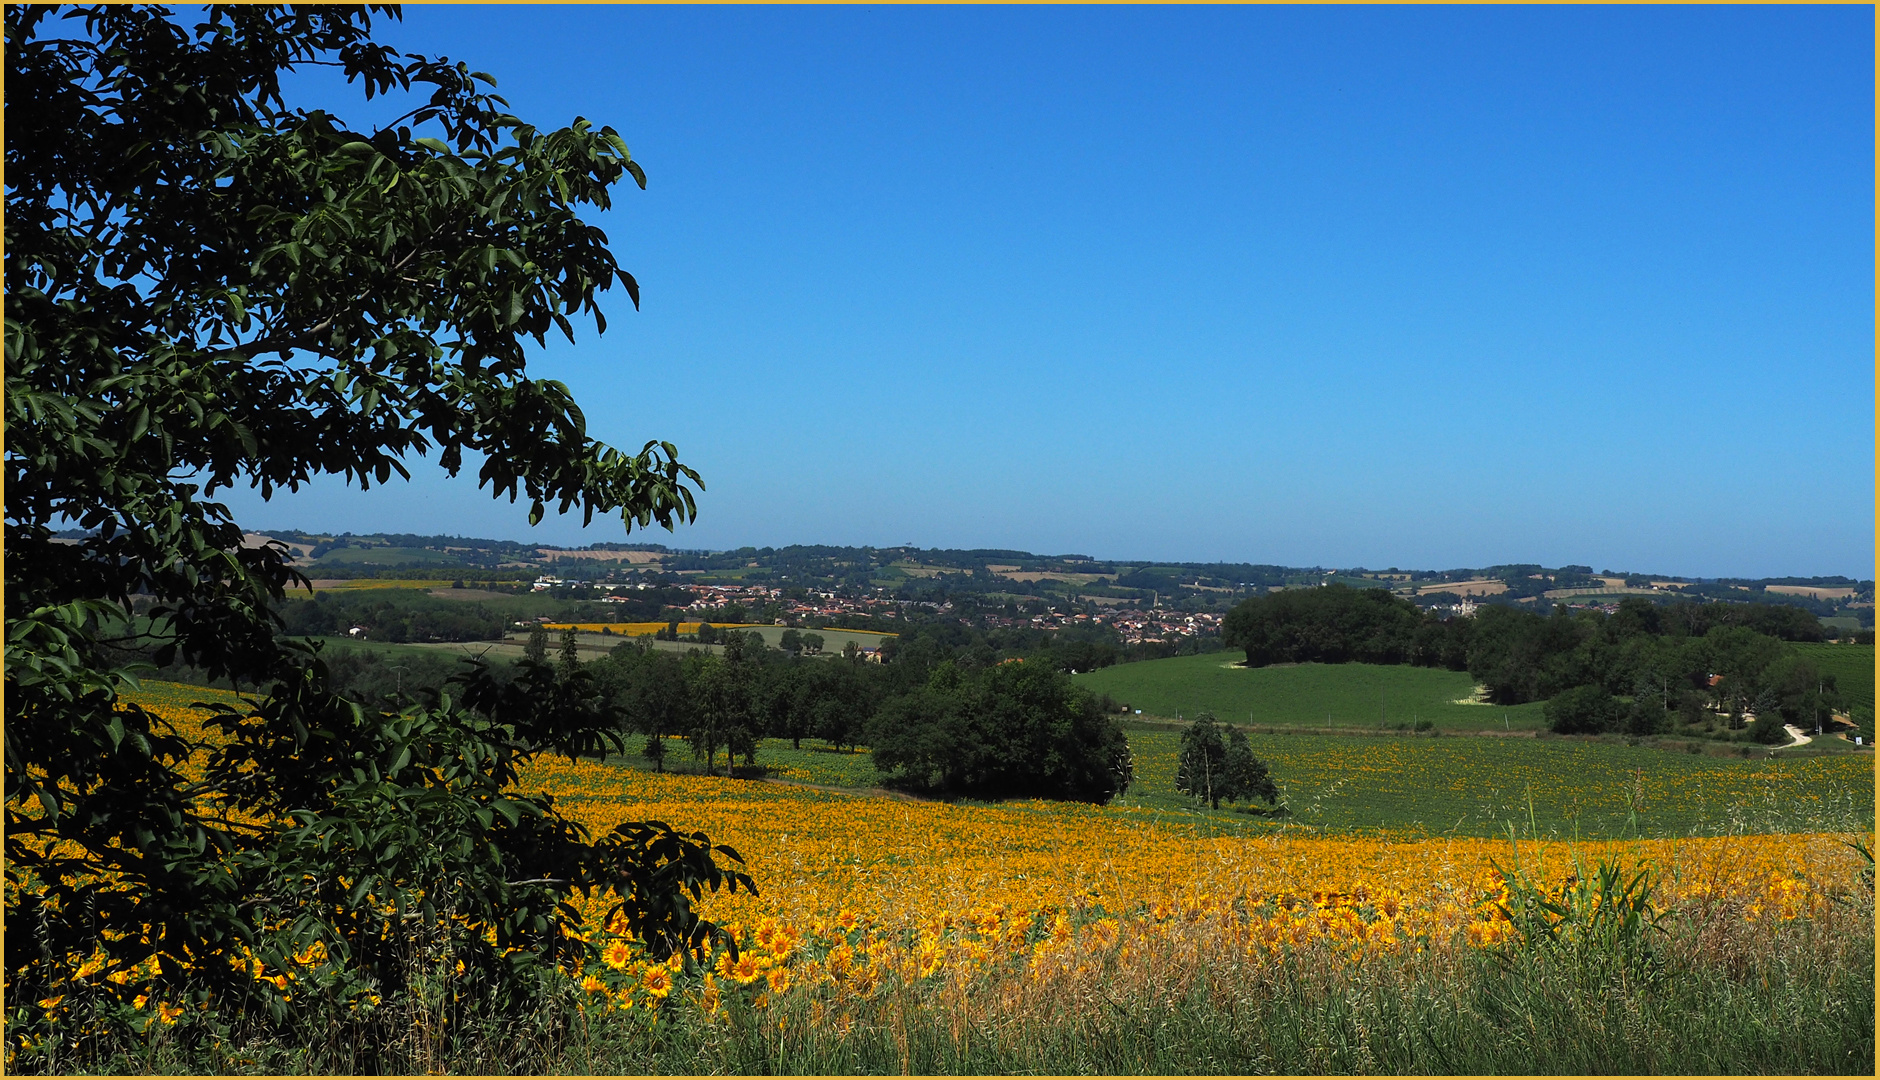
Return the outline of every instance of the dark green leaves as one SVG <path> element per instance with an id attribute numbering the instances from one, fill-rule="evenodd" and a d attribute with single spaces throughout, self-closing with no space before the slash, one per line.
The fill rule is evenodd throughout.
<path id="1" fill-rule="evenodd" d="M 595 442 L 565 386 L 527 377 L 526 346 L 600 315 L 601 294 L 619 284 L 637 306 L 639 289 L 583 214 L 608 207 L 615 184 L 646 179 L 616 132 L 584 121 L 546 132 L 512 117 L 486 74 L 374 44 L 366 8 L 218 6 L 199 18 L 148 6 L 98 6 L 66 11 L 6 8 L 5 430 L 7 990 L 25 1001 L 63 977 L 52 960 L 103 947 L 120 966 L 155 952 L 215 993 L 241 1000 L 253 982 L 199 958 L 282 932 L 320 937 L 390 992 L 416 914 L 495 928 L 498 945 L 461 941 L 466 959 L 495 970 L 503 947 L 549 963 L 560 955 L 569 889 L 612 891 L 649 940 L 688 941 L 710 931 L 688 907 L 701 889 L 750 883 L 717 865 L 707 841 L 654 827 L 594 842 L 540 799 L 513 791 L 518 768 L 534 754 L 592 755 L 619 748 L 619 722 L 584 682 L 532 671 L 505 687 L 469 669 L 461 692 L 386 715 L 332 695 L 316 650 L 279 635 L 271 610 L 302 578 L 277 545 L 250 546 L 214 492 L 245 483 L 268 495 L 329 475 L 363 487 L 406 475 L 410 459 L 434 451 L 452 473 L 472 450 L 491 495 L 527 499 L 531 521 L 554 509 L 619 515 L 628 528 L 692 519 L 698 476 L 662 441 L 628 454 Z M 184 775 L 190 744 L 120 697 L 141 658 L 184 661 L 251 691 L 252 705 L 216 717 L 205 776 Z M 337 65 L 367 96 L 413 92 L 407 113 L 375 132 L 283 100 L 281 73 L 312 63 Z"/>

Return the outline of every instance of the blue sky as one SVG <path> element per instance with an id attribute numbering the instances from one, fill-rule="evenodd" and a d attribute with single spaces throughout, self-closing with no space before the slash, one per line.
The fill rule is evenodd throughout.
<path id="1" fill-rule="evenodd" d="M 1436 568 L 1523 561 L 1705 575 L 1874 573 L 1873 11 L 1865 8 L 934 8 L 410 7 L 381 39 L 492 72 L 519 116 L 545 126 L 584 116 L 619 129 L 650 178 L 599 220 L 644 291 L 641 312 L 613 293 L 607 336 L 545 349 L 530 372 L 569 383 L 598 437 L 625 448 L 668 438 L 706 478 L 696 525 L 634 538 L 696 548 L 817 543 L 1009 548 L 1126 557 Z M 265 503 L 243 493 L 228 500 L 250 527 L 457 533 L 578 544 L 622 538 L 619 523 L 543 522 L 419 461 L 414 484 L 361 495 L 332 482 Z M 371 117 L 353 94 L 309 78 L 304 101 Z"/>

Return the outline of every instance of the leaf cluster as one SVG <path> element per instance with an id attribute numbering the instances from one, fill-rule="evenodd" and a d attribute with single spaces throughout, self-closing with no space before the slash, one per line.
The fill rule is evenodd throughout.
<path id="1" fill-rule="evenodd" d="M 964 674 L 949 661 L 936 668 L 927 686 L 885 701 L 867 727 L 876 767 L 911 786 L 953 795 L 1065 799 L 1103 803 L 1126 790 L 1134 776 L 1127 740 L 1115 719 L 1105 714 L 1093 696 L 1072 684 L 1065 675 L 1045 665 L 1015 660 Z"/>
<path id="2" fill-rule="evenodd" d="M 269 496 L 326 475 L 363 488 L 407 475 L 410 456 L 431 454 L 452 475 L 477 457 L 480 486 L 544 513 L 618 514 L 628 528 L 692 519 L 697 475 L 663 442 L 627 454 L 595 441 L 565 385 L 527 376 L 524 348 L 587 318 L 604 331 L 599 295 L 618 285 L 638 304 L 639 290 L 586 215 L 608 207 L 615 184 L 646 179 L 617 132 L 583 119 L 546 131 L 510 115 L 488 76 L 447 60 L 397 52 L 371 40 L 371 22 L 390 8 L 212 6 L 193 24 L 159 6 L 8 7 L 5 259 L 5 517 L 7 969 L 10 993 L 32 996 L 96 947 L 110 956 L 109 975 L 158 957 L 163 976 L 238 997 L 260 991 L 226 957 L 250 949 L 267 965 L 312 939 L 386 989 L 396 989 L 396 943 L 445 918 L 477 927 L 475 962 L 506 968 L 555 960 L 565 948 L 577 891 L 612 893 L 636 935 L 670 949 L 711 931 L 689 908 L 699 889 L 751 885 L 713 859 L 736 854 L 653 822 L 592 840 L 540 798 L 514 792 L 518 767 L 537 754 L 593 755 L 618 746 L 618 721 L 588 683 L 527 665 L 507 684 L 474 667 L 449 694 L 388 714 L 335 695 L 317 649 L 283 635 L 274 612 L 289 586 L 304 583 L 279 544 L 251 545 L 214 493 L 244 483 Z M 190 666 L 253 692 L 247 708 L 222 708 L 205 739 L 121 698 L 137 677 L 131 654 Z M 306 67 L 333 67 L 366 93 L 416 97 L 404 116 L 372 131 L 284 101 L 282 75 Z"/>
<path id="3" fill-rule="evenodd" d="M 1267 764 L 1254 756 L 1245 732 L 1236 727 L 1220 724 L 1212 713 L 1203 712 L 1182 732 L 1177 759 L 1176 789 L 1218 809 L 1222 800 L 1251 802 L 1256 797 L 1271 805 L 1277 801 L 1279 791 L 1270 776 Z"/>

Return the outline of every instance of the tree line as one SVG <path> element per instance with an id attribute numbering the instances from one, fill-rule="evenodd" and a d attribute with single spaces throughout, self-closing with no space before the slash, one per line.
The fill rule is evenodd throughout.
<path id="1" fill-rule="evenodd" d="M 871 746 L 875 765 L 894 785 L 941 794 L 986 797 L 1039 797 L 1104 802 L 1126 789 L 1132 776 L 1126 742 L 1110 703 L 1087 692 L 1047 664 L 1012 658 L 981 665 L 968 658 L 943 657 L 924 664 L 920 653 L 891 664 L 865 663 L 857 656 L 816 660 L 766 647 L 758 634 L 726 631 L 722 652 L 659 650 L 643 642 L 625 642 L 603 660 L 579 664 L 571 634 L 564 637 L 557 670 L 569 681 L 586 680 L 624 726 L 642 738 L 642 754 L 663 769 L 669 737 L 683 737 L 708 772 L 731 771 L 737 758 L 754 767 L 762 739 L 788 739 L 797 748 L 812 737 L 839 749 Z"/>
<path id="2" fill-rule="evenodd" d="M 384 588 L 317 592 L 310 598 L 285 599 L 274 605 L 281 631 L 289 637 L 346 635 L 355 626 L 363 629 L 370 640 L 394 642 L 475 642 L 501 639 L 512 620 L 521 616 L 517 600 L 469 600 L 432 595 L 421 589 Z M 529 597 L 532 615 L 545 605 L 570 622 L 644 622 L 662 618 L 690 599 L 688 593 L 674 586 L 629 592 L 619 601 L 606 603 L 541 600 Z"/>
<path id="3" fill-rule="evenodd" d="M 1551 616 L 1509 605 L 1483 605 L 1473 617 L 1439 617 L 1382 590 L 1332 586 L 1275 593 L 1241 603 L 1223 620 L 1223 642 L 1246 651 L 1248 667 L 1300 662 L 1410 664 L 1468 671 L 1496 705 L 1546 701 L 1549 724 L 1560 733 L 1626 732 L 1644 735 L 1699 727 L 1744 730 L 1764 742 L 1783 742 L 1782 724 L 1815 727 L 1839 704 L 1833 676 L 1822 672 L 1788 643 L 1824 640 L 1818 620 L 1804 609 L 1779 605 L 1681 602 L 1661 605 L 1639 596 L 1623 599 L 1615 614 L 1557 606 Z"/>

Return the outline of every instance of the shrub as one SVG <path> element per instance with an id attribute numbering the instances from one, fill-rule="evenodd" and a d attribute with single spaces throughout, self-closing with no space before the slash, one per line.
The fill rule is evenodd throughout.
<path id="1" fill-rule="evenodd" d="M 1260 797 L 1270 804 L 1276 801 L 1278 793 L 1265 764 L 1253 755 L 1244 732 L 1238 728 L 1221 726 L 1212 713 L 1203 712 L 1181 736 L 1175 783 L 1177 789 L 1217 809 L 1223 799 L 1237 801 Z"/>
<path id="2" fill-rule="evenodd" d="M 872 719 L 867 730 L 877 768 L 895 775 L 898 783 L 943 793 L 992 797 L 1038 797 L 1103 803 L 1126 789 L 1133 775 L 1127 741 L 1117 721 L 1104 713 L 1094 696 L 1072 684 L 1068 677 L 1042 664 L 1011 661 L 963 677 L 950 665 L 943 665 L 926 687 L 889 700 Z"/>
<path id="3" fill-rule="evenodd" d="M 1594 734 L 1618 730 L 1625 709 L 1616 698 L 1599 685 L 1585 685 L 1571 688 L 1558 694 L 1546 702 L 1543 713 L 1551 731 L 1560 734 Z"/>
<path id="4" fill-rule="evenodd" d="M 1779 745 L 1787 743 L 1789 739 L 1780 713 L 1772 711 L 1761 715 L 1749 727 L 1747 733 L 1752 740 L 1765 745 Z"/>

